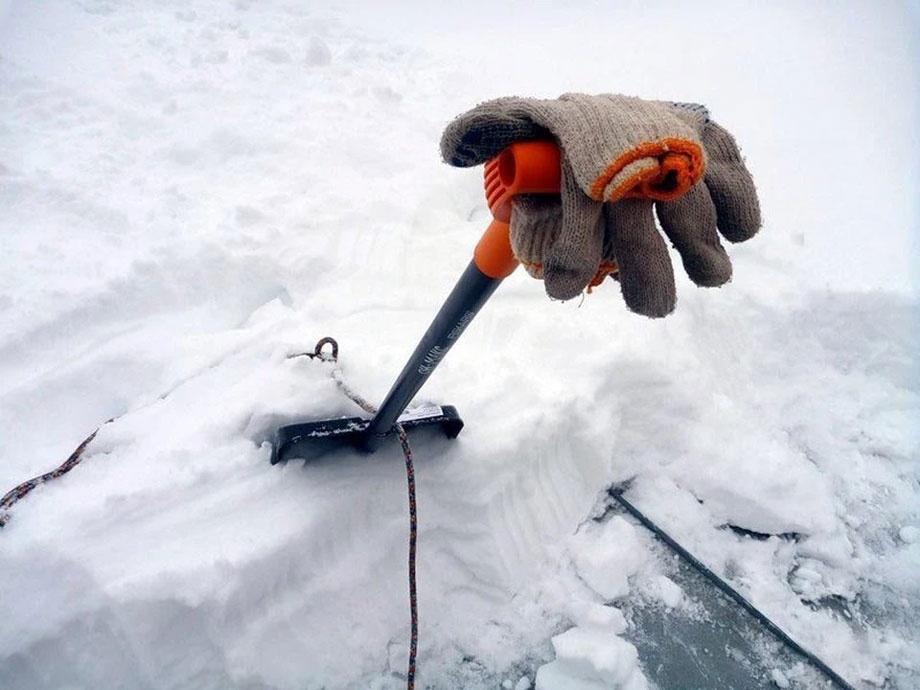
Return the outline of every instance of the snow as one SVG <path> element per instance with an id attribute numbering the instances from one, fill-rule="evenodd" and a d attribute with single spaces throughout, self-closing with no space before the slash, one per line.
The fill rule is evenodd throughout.
<path id="1" fill-rule="evenodd" d="M 435 373 L 417 402 L 456 404 L 467 425 L 456 442 L 426 437 L 414 442 L 419 498 L 420 687 L 644 688 L 653 686 L 619 606 L 647 596 L 672 609 L 689 606 L 637 523 L 604 513 L 607 487 L 631 479 L 628 498 L 857 688 L 912 688 L 919 674 L 920 560 L 918 331 L 920 32 L 916 7 L 890 2 L 830 6 L 638 3 L 556 5 L 501 3 L 324 3 L 104 0 L 11 0 L 0 13 L 0 492 L 57 465 L 106 418 L 82 465 L 18 503 L 0 534 L 0 688 L 392 688 L 404 686 L 408 645 L 406 489 L 402 455 L 394 445 L 369 458 L 342 451 L 315 463 L 270 467 L 268 439 L 279 423 L 360 413 L 334 385 L 332 364 L 291 357 L 329 334 L 339 340 L 342 376 L 367 398 L 380 400 L 464 266 L 487 220 L 479 170 L 452 170 L 438 161 L 437 140 L 447 120 L 479 101 L 499 95 L 613 91 L 704 103 L 739 139 L 760 191 L 766 224 L 757 239 L 730 248 L 736 277 L 721 290 L 700 290 L 678 275 L 679 309 L 664 321 L 629 315 L 612 282 L 581 301 L 554 303 L 522 271 L 508 279 Z M 804 687 L 801 672 L 783 667 L 771 674 L 777 686 Z"/>
<path id="2" fill-rule="evenodd" d="M 912 526 L 905 526 L 899 529 L 899 536 L 902 541 L 909 544 L 916 542 L 920 536 L 920 528 Z"/>

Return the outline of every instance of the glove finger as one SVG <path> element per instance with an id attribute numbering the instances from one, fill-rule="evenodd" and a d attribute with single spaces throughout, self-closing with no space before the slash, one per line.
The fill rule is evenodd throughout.
<path id="1" fill-rule="evenodd" d="M 656 206 L 658 218 L 664 231 L 681 256 L 685 270 L 693 282 L 701 286 L 710 287 L 722 285 L 730 279 L 732 271 L 731 262 L 721 243 L 716 229 L 717 221 L 717 211 L 706 185 L 696 184 L 683 197 L 667 202 L 659 202 Z"/>
<path id="2" fill-rule="evenodd" d="M 752 176 L 745 166 L 738 146 L 731 134 L 717 123 L 709 121 L 704 128 L 702 140 L 709 159 L 705 180 L 716 209 L 718 229 L 729 241 L 736 242 L 747 240 L 757 233 L 761 225 L 760 206 Z"/>
<path id="3" fill-rule="evenodd" d="M 604 224 L 602 214 L 603 203 L 593 200 L 582 192 L 573 175 L 568 160 L 562 160 L 561 200 L 562 224 L 555 240 L 547 246 L 544 256 L 544 279 L 546 292 L 550 297 L 563 300 L 570 299 L 580 294 L 594 277 L 601 262 L 604 242 Z"/>
<path id="4" fill-rule="evenodd" d="M 652 202 L 638 199 L 629 199 L 604 205 L 608 239 L 613 245 L 612 250 L 617 262 L 622 293 L 627 306 L 632 311 L 651 317 L 662 317 L 674 310 L 676 303 L 676 292 L 673 269 L 666 244 L 655 226 Z"/>
<path id="5" fill-rule="evenodd" d="M 547 248 L 557 239 L 562 223 L 562 207 L 559 195 L 532 194 L 517 195 L 513 200 L 510 227 L 510 239 L 513 253 L 530 275 L 538 279 L 544 279 L 544 258 Z"/>
<path id="6" fill-rule="evenodd" d="M 469 167 L 482 163 L 498 154 L 512 142 L 523 139 L 546 138 L 550 136 L 549 131 L 533 122 L 528 116 L 526 108 L 522 106 L 523 98 L 507 97 L 485 102 L 454 119 L 446 128 L 441 138 L 440 147 L 443 160 L 452 166 Z"/>

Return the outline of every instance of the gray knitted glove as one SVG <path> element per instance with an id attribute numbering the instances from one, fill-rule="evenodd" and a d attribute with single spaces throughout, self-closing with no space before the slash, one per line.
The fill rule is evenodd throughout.
<path id="1" fill-rule="evenodd" d="M 610 271 L 617 270 L 627 307 L 649 316 L 664 316 L 673 310 L 676 300 L 673 270 L 667 248 L 655 226 L 653 201 L 663 230 L 680 254 L 689 277 L 700 286 L 721 285 L 731 277 L 731 265 L 715 229 L 732 242 L 748 239 L 758 231 L 761 221 L 755 188 L 731 134 L 710 120 L 703 106 L 650 101 L 616 95 L 567 94 L 556 100 L 505 98 L 487 102 L 456 118 L 445 130 L 440 146 L 445 162 L 463 167 L 481 164 L 517 140 L 555 138 L 562 151 L 561 196 L 522 196 L 515 199 L 511 221 L 512 246 L 516 256 L 533 276 L 544 279 L 549 296 L 569 300 Z"/>

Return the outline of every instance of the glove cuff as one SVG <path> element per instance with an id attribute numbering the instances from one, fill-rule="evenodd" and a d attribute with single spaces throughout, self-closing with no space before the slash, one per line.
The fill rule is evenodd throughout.
<path id="1" fill-rule="evenodd" d="M 558 233 L 562 223 L 561 207 L 557 199 L 550 201 L 542 199 L 538 196 L 521 195 L 514 198 L 511 215 L 510 234 L 511 244 L 514 255 L 529 274 L 538 279 L 543 279 L 544 264 L 543 259 Z"/>
<path id="2" fill-rule="evenodd" d="M 513 254 L 530 276 L 541 280 L 544 279 L 544 259 L 550 246 L 555 242 L 562 224 L 562 213 L 561 206 L 556 198 L 551 200 L 538 196 L 520 195 L 513 200 L 513 210 L 511 216 L 510 238 Z M 616 276 L 618 269 L 611 244 L 605 243 L 603 257 L 594 276 L 588 284 L 588 292 L 600 285 L 608 275 Z"/>

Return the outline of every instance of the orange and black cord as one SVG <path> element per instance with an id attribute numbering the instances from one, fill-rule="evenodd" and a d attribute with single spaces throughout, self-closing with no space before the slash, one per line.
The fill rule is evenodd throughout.
<path id="1" fill-rule="evenodd" d="M 415 477 L 412 452 L 408 442 L 407 434 L 401 425 L 396 425 L 397 433 L 404 453 L 407 478 L 410 526 L 409 537 L 408 570 L 410 609 L 410 642 L 407 679 L 407 690 L 413 690 L 415 680 L 418 643 L 418 608 L 416 571 L 418 526 Z"/>

